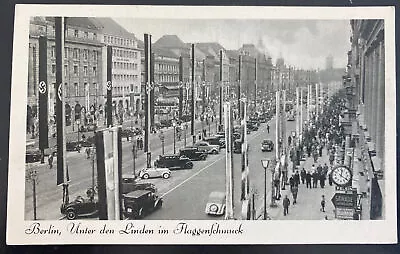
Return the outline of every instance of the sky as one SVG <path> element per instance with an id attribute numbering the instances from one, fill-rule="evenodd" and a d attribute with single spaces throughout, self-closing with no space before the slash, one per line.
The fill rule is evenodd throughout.
<path id="1" fill-rule="evenodd" d="M 228 20 L 221 19 L 209 20 L 193 19 L 189 20 L 177 19 L 142 19 L 116 18 L 115 20 L 127 30 L 135 34 L 137 38 L 143 41 L 143 34 L 147 33 L 151 34 L 153 43 L 165 34 L 176 34 L 184 43 L 209 42 L 218 42 L 226 49 L 238 49 L 245 43 L 252 43 L 256 45 L 262 39 L 264 52 L 271 56 L 274 63 L 278 57 L 283 57 L 286 64 L 305 69 L 324 69 L 327 55 L 332 55 L 334 59 L 334 68 L 344 68 L 347 64 L 347 53 L 350 48 L 350 42 L 351 30 L 349 20 L 255 20 L 234 19 Z"/>

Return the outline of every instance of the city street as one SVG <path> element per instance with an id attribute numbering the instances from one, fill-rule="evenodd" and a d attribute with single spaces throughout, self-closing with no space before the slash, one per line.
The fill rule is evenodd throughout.
<path id="1" fill-rule="evenodd" d="M 49 169 L 48 163 L 42 164 L 37 162 L 27 164 L 27 168 L 31 167 L 38 170 L 38 184 L 36 188 L 37 198 L 37 213 L 38 219 L 57 219 L 62 217 L 59 210 L 62 202 L 62 186 L 56 187 L 56 162 L 53 163 L 53 169 Z M 70 195 L 70 200 L 79 195 L 86 197 L 86 189 L 92 186 L 92 159 L 86 159 L 86 155 L 83 149 L 80 153 L 76 152 L 67 152 L 67 160 L 70 179 L 69 191 Z M 123 156 L 122 157 L 123 162 L 122 167 L 123 174 L 133 174 L 132 143 L 123 138 L 122 143 Z M 33 218 L 32 186 L 27 183 L 25 190 L 25 216 L 27 220 Z M 161 154 L 162 150 L 161 142 L 158 133 L 150 135 L 150 148 L 152 152 L 152 161 L 154 161 L 157 155 Z M 163 129 L 165 140 L 165 153 L 173 153 L 173 128 Z M 145 167 L 146 159 L 143 150 L 139 150 L 136 165 L 137 173 L 141 168 Z M 176 148 L 177 153 L 184 145 L 184 137 L 182 132 L 181 141 L 177 141 Z M 209 126 L 212 133 L 216 133 L 215 121 Z M 187 145 L 192 143 L 189 129 L 187 132 Z M 175 171 L 172 178 L 164 181 L 171 181 L 176 182 L 181 178 L 175 177 Z M 201 122 L 195 122 L 196 130 L 201 131 Z M 129 121 L 123 127 L 129 128 Z M 97 166 L 95 163 L 95 175 L 97 175 Z M 204 128 L 208 130 L 208 126 L 204 125 Z M 164 187 L 156 185 L 161 189 Z"/>

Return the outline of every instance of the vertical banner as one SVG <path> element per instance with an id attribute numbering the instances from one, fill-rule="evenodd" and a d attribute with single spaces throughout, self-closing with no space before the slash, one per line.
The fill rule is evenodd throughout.
<path id="1" fill-rule="evenodd" d="M 255 58 L 255 74 L 254 79 L 255 83 L 254 90 L 254 110 L 256 113 L 257 107 L 257 58 Z"/>
<path id="2" fill-rule="evenodd" d="M 249 192 L 249 181 L 248 183 L 249 177 L 248 158 L 248 154 L 247 131 L 247 101 L 246 99 L 242 101 L 242 116 L 241 120 L 242 124 L 242 137 L 241 152 L 242 158 L 241 162 L 242 166 L 241 175 L 241 198 L 242 202 L 241 217 L 245 220 L 249 220 L 251 215 L 250 211 Z"/>
<path id="3" fill-rule="evenodd" d="M 193 138 L 193 144 L 195 141 L 195 123 L 194 125 L 195 117 L 195 90 L 194 86 L 195 78 L 195 61 L 194 48 L 194 44 L 191 44 L 191 134 Z"/>
<path id="4" fill-rule="evenodd" d="M 300 110 L 301 110 L 299 106 L 300 96 L 300 88 L 298 87 L 296 87 L 296 120 L 296 140 L 297 140 L 296 144 L 299 145 L 300 126 L 301 122 L 300 121 L 300 116 L 299 118 Z"/>
<path id="5" fill-rule="evenodd" d="M 181 55 L 179 58 L 179 119 L 182 120 L 183 110 L 183 59 Z"/>
<path id="6" fill-rule="evenodd" d="M 238 86 L 237 97 L 238 113 L 238 117 L 242 116 L 241 115 L 240 101 L 241 97 L 241 73 L 242 59 L 242 55 L 239 55 L 238 73 Z"/>
<path id="7" fill-rule="evenodd" d="M 233 166 L 233 153 L 232 134 L 233 130 L 231 105 L 229 103 L 225 103 L 224 108 L 225 108 L 224 112 L 225 116 L 224 121 L 225 135 L 226 151 L 225 155 L 226 159 L 225 184 L 226 200 L 226 210 L 225 219 L 235 219 L 234 212 L 234 189 Z"/>
<path id="8" fill-rule="evenodd" d="M 219 56 L 220 68 L 219 70 L 220 74 L 220 79 L 219 96 L 219 119 L 219 124 L 220 128 L 222 127 L 222 123 L 223 107 L 222 103 L 223 101 L 223 69 L 222 54 L 222 50 L 221 48 Z"/>
<path id="9" fill-rule="evenodd" d="M 155 107 L 155 89 L 154 73 L 155 59 L 155 55 L 152 51 L 152 49 L 151 42 L 149 45 L 151 54 L 150 59 L 150 83 L 152 88 L 150 91 L 150 126 L 153 127 L 154 127 L 154 123 Z"/>
<path id="10" fill-rule="evenodd" d="M 49 147 L 48 142 L 48 93 L 49 87 L 47 81 L 47 37 L 40 36 L 39 39 L 39 83 L 38 87 L 39 93 L 39 149 L 42 151 Z"/>
<path id="11" fill-rule="evenodd" d="M 99 220 L 118 220 L 122 219 L 122 202 L 121 185 L 120 180 L 122 176 L 121 143 L 120 128 L 114 127 L 96 133 L 96 142 L 98 187 L 99 209 Z"/>
<path id="12" fill-rule="evenodd" d="M 276 146 L 275 153 L 275 159 L 278 160 L 279 160 L 280 154 L 280 150 L 281 146 L 280 141 L 280 103 L 280 90 L 277 90 L 276 93 L 276 122 L 275 141 Z"/>
<path id="13" fill-rule="evenodd" d="M 106 69 L 107 75 L 107 80 L 106 84 L 107 96 L 106 105 L 107 127 L 111 127 L 113 124 L 113 117 L 112 98 L 112 86 L 113 88 L 112 81 L 112 54 L 113 50 L 111 46 L 107 46 L 107 61 L 106 59 L 107 65 L 107 71 Z"/>
<path id="14" fill-rule="evenodd" d="M 55 86 L 56 102 L 56 113 L 57 145 L 57 186 L 67 182 L 65 169 L 66 169 L 64 154 L 65 153 L 64 144 L 64 122 L 65 120 L 63 112 L 65 109 L 63 99 L 64 94 L 63 91 L 63 73 L 64 44 L 64 40 L 65 22 L 63 17 L 55 17 L 55 44 L 56 66 L 56 82 Z"/>
<path id="15" fill-rule="evenodd" d="M 151 96 L 152 84 L 152 73 L 151 75 L 152 67 L 152 63 L 151 40 L 151 35 L 147 34 L 144 34 L 145 58 L 145 78 L 146 92 L 146 96 L 145 103 L 146 101 L 145 114 L 145 134 L 144 151 L 146 154 L 146 167 L 149 168 L 151 167 L 151 154 L 149 140 L 150 135 L 151 119 Z"/>

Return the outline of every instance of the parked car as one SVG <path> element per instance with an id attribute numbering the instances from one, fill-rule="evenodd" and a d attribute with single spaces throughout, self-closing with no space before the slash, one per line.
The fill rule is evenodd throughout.
<path id="1" fill-rule="evenodd" d="M 191 160 L 206 160 L 208 154 L 205 152 L 200 151 L 197 147 L 186 147 L 179 150 L 179 155 L 181 156 L 183 155 L 187 157 Z"/>
<path id="2" fill-rule="evenodd" d="M 27 150 L 26 153 L 26 158 L 25 163 L 32 163 L 37 162 L 41 160 L 41 151 L 39 150 Z"/>
<path id="3" fill-rule="evenodd" d="M 144 190 L 137 190 L 123 195 L 123 213 L 127 218 L 132 219 L 138 219 L 142 218 L 153 211 L 162 207 L 163 200 L 154 193 L 150 191 Z"/>
<path id="4" fill-rule="evenodd" d="M 223 136 L 224 137 L 218 136 L 212 136 L 210 137 L 205 137 L 203 140 L 207 142 L 211 145 L 219 145 L 221 149 L 222 148 L 225 148 L 225 137 Z"/>
<path id="5" fill-rule="evenodd" d="M 84 217 L 92 216 L 98 213 L 98 201 L 94 199 L 86 198 L 86 199 L 81 196 L 77 196 L 74 201 L 67 203 L 69 204 L 62 204 L 60 210 L 63 215 L 65 215 L 68 220 L 73 220 L 79 218 L 77 217 L 86 216 Z"/>
<path id="6" fill-rule="evenodd" d="M 155 185 L 151 183 L 146 182 L 142 182 L 136 179 L 135 178 L 133 175 L 123 175 L 122 178 L 122 185 L 121 183 L 122 190 L 122 194 L 124 194 L 137 190 L 147 190 L 151 191 L 155 193 L 157 192 L 157 189 Z"/>
<path id="7" fill-rule="evenodd" d="M 218 145 L 212 145 L 209 143 L 205 141 L 199 141 L 194 144 L 194 147 L 198 147 L 198 148 L 200 151 L 204 151 L 210 154 L 218 154 L 220 150 L 220 146 Z"/>
<path id="8" fill-rule="evenodd" d="M 171 155 L 160 155 L 156 161 L 154 162 L 154 166 L 157 167 L 173 169 L 177 168 L 182 169 L 189 169 L 193 168 L 193 162 L 187 157 L 183 155 L 175 154 Z"/>
<path id="9" fill-rule="evenodd" d="M 170 177 L 171 173 L 171 171 L 167 168 L 163 168 L 154 167 L 150 168 L 145 168 L 139 171 L 139 177 L 141 177 L 143 179 L 153 178 L 160 177 L 167 179 Z"/>
<path id="10" fill-rule="evenodd" d="M 265 140 L 262 141 L 261 145 L 261 149 L 264 153 L 264 151 L 269 151 L 267 152 L 273 151 L 274 145 L 273 141 L 265 139 Z"/>
<path id="11" fill-rule="evenodd" d="M 66 151 L 80 151 L 81 149 L 81 143 L 79 142 L 67 142 L 66 145 Z"/>
<path id="12" fill-rule="evenodd" d="M 214 191 L 210 193 L 206 206 L 205 211 L 206 214 L 211 215 L 223 215 L 225 214 L 226 206 L 225 202 L 226 198 L 226 194 L 224 192 L 220 192 Z"/>

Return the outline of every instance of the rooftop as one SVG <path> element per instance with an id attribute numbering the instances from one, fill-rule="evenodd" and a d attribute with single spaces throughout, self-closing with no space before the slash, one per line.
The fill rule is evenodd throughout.
<path id="1" fill-rule="evenodd" d="M 101 18 L 95 17 L 97 18 L 89 18 L 91 22 L 92 22 L 97 25 L 96 26 L 101 28 L 101 31 L 105 34 L 117 36 L 124 38 L 127 38 L 136 39 L 135 35 L 134 34 L 129 32 L 111 18 Z"/>

